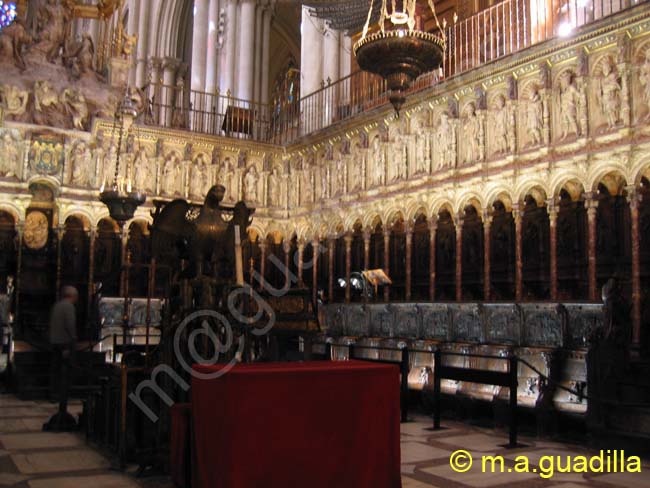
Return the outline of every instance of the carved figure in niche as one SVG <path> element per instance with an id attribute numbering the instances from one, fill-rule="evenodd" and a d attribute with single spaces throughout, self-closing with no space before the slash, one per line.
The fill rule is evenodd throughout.
<path id="1" fill-rule="evenodd" d="M 348 164 L 349 178 L 349 185 L 348 190 L 353 191 L 360 190 L 362 185 L 362 175 L 364 154 L 363 155 L 359 145 L 355 145 L 349 158 Z"/>
<path id="2" fill-rule="evenodd" d="M 621 87 L 618 75 L 613 66 L 610 57 L 606 56 L 602 63 L 602 77 L 600 81 L 600 88 L 599 92 L 601 108 L 602 112 L 607 120 L 608 128 L 611 129 L 617 125 L 619 120 L 620 102 Z"/>
<path id="3" fill-rule="evenodd" d="M 425 124 L 421 116 L 414 119 L 414 126 L 413 131 L 415 135 L 415 170 L 417 174 L 427 173 L 429 169 L 430 150 L 429 149 L 429 138 L 427 137 Z"/>
<path id="4" fill-rule="evenodd" d="M 78 79 L 87 73 L 93 72 L 94 70 L 93 62 L 95 53 L 94 44 L 91 36 L 87 34 L 84 34 L 79 42 L 70 48 L 68 53 L 64 54 L 63 57 L 64 63 L 70 71 L 73 77 Z"/>
<path id="5" fill-rule="evenodd" d="M 496 97 L 493 115 L 494 145 L 495 153 L 500 154 L 507 152 L 508 148 L 508 123 L 509 117 L 508 110 L 506 106 L 505 98 L 502 94 Z"/>
<path id="6" fill-rule="evenodd" d="M 639 78 L 640 83 L 643 89 L 643 97 L 645 102 L 647 106 L 648 111 L 645 117 L 646 120 L 650 118 L 650 47 L 645 50 L 645 59 L 643 65 L 640 67 Z"/>
<path id="7" fill-rule="evenodd" d="M 335 194 L 341 195 L 345 193 L 346 166 L 344 159 L 341 153 L 339 152 L 335 163 L 336 179 L 336 185 Z"/>
<path id="8" fill-rule="evenodd" d="M 0 140 L 0 176 L 9 177 L 15 176 L 20 166 L 20 153 L 18 143 L 9 131 L 5 131 Z"/>
<path id="9" fill-rule="evenodd" d="M 26 69 L 26 65 L 23 56 L 23 47 L 32 43 L 33 39 L 28 33 L 22 20 L 17 17 L 12 24 L 4 28 L 0 32 L 0 60 L 8 59 L 12 59 L 15 65 L 22 71 Z"/>
<path id="10" fill-rule="evenodd" d="M 174 153 L 169 153 L 166 158 L 163 167 L 163 171 L 161 185 L 162 193 L 169 195 L 173 195 L 177 193 L 180 186 L 179 184 L 181 179 L 181 164 L 178 156 Z"/>
<path id="11" fill-rule="evenodd" d="M 456 132 L 447 112 L 445 111 L 440 114 L 440 121 L 435 134 L 435 140 L 436 154 L 438 162 L 436 169 L 440 169 L 453 166 L 455 156 L 454 151 L 454 147 L 456 143 Z"/>
<path id="12" fill-rule="evenodd" d="M 142 191 L 153 190 L 153 185 L 155 182 L 155 176 L 152 172 L 152 169 L 147 156 L 145 148 L 141 147 L 136 154 L 136 156 L 133 164 L 134 168 L 134 185 L 136 190 Z"/>
<path id="13" fill-rule="evenodd" d="M 21 90 L 17 87 L 12 85 L 4 85 L 0 87 L 0 105 L 4 110 L 5 115 L 13 117 L 22 115 L 25 113 L 29 97 L 29 93 L 25 90 Z"/>
<path id="14" fill-rule="evenodd" d="M 299 173 L 294 171 L 290 176 L 291 183 L 288 188 L 289 206 L 292 207 L 298 207 L 300 203 L 299 200 Z"/>
<path id="15" fill-rule="evenodd" d="M 90 150 L 84 141 L 79 141 L 73 149 L 71 155 L 72 169 L 71 184 L 78 186 L 87 186 L 89 182 L 89 172 L 91 168 L 92 160 L 92 155 Z"/>
<path id="16" fill-rule="evenodd" d="M 320 198 L 325 199 L 329 197 L 329 189 L 328 172 L 327 167 L 324 165 L 319 168 L 320 193 Z"/>
<path id="17" fill-rule="evenodd" d="M 47 217 L 45 214 L 39 211 L 32 211 L 27 216 L 25 220 L 24 235 L 24 240 L 25 244 L 29 249 L 36 250 L 42 249 L 47 243 L 49 231 L 49 225 Z"/>
<path id="18" fill-rule="evenodd" d="M 251 166 L 244 176 L 243 184 L 244 194 L 244 200 L 250 202 L 257 202 L 258 198 L 257 184 L 259 177 L 255 166 Z"/>
<path id="19" fill-rule="evenodd" d="M 268 193 L 269 203 L 268 201 L 269 206 L 280 206 L 280 189 L 281 181 L 278 169 L 276 166 L 269 175 L 268 182 L 269 180 L 269 188 Z"/>
<path id="20" fill-rule="evenodd" d="M 313 194 L 312 173 L 308 167 L 302 171 L 302 186 L 301 184 L 302 192 L 302 200 L 304 204 L 312 203 L 313 199 Z"/>
<path id="21" fill-rule="evenodd" d="M 465 111 L 465 119 L 463 125 L 465 144 L 465 151 L 463 159 L 463 163 L 471 163 L 479 159 L 480 149 L 480 136 L 481 124 L 476 111 L 476 106 L 474 102 L 470 102 Z"/>
<path id="22" fill-rule="evenodd" d="M 560 78 L 560 119 L 562 135 L 560 140 L 564 140 L 570 135 L 575 134 L 576 136 L 580 135 L 578 124 L 578 106 L 580 102 L 580 94 L 576 86 L 573 74 L 569 71 L 565 71 Z"/>
<path id="23" fill-rule="evenodd" d="M 51 62 L 55 62 L 61 53 L 65 46 L 67 32 L 69 31 L 68 26 L 73 18 L 73 13 L 66 3 L 55 0 L 47 0 L 47 3 L 41 5 L 36 12 L 37 26 L 38 24 L 37 36 L 41 49 L 45 52 L 47 61 Z"/>
<path id="24" fill-rule="evenodd" d="M 406 178 L 407 154 L 407 145 L 406 136 L 404 133 L 402 122 L 397 129 L 394 141 L 389 147 L 388 182 L 393 182 Z"/>
<path id="25" fill-rule="evenodd" d="M 526 105 L 526 128 L 529 139 L 529 144 L 535 146 L 541 144 L 543 140 L 542 136 L 543 122 L 543 102 L 538 89 L 535 87 L 531 93 L 530 98 Z"/>
<path id="26" fill-rule="evenodd" d="M 103 159 L 103 187 L 111 188 L 115 182 L 115 176 L 117 157 L 117 148 L 115 144 L 111 143 L 108 149 L 105 153 Z M 119 181 L 119 174 L 118 179 Z"/>
<path id="27" fill-rule="evenodd" d="M 86 100 L 82 93 L 79 90 L 71 88 L 66 88 L 61 95 L 61 102 L 72 119 L 74 129 L 83 130 L 85 129 L 85 124 L 88 118 L 88 109 Z"/>
<path id="28" fill-rule="evenodd" d="M 372 179 L 371 184 L 374 186 L 378 186 L 383 184 L 384 177 L 385 173 L 386 161 L 384 149 L 381 143 L 379 136 L 375 136 L 372 141 L 370 155 L 370 159 L 372 162 Z"/>

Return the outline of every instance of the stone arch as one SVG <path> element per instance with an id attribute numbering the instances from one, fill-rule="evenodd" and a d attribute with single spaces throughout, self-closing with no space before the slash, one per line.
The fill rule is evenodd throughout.
<path id="1" fill-rule="evenodd" d="M 88 231 L 92 227 L 96 227 L 96 223 L 94 217 L 88 209 L 78 207 L 74 207 L 65 210 L 64 212 L 60 214 L 60 221 L 63 225 L 70 217 L 76 217 L 81 218 L 84 222 L 84 228 Z"/>
<path id="2" fill-rule="evenodd" d="M 407 219 L 411 221 L 415 221 L 420 215 L 424 215 L 427 219 L 429 216 L 429 214 L 426 203 L 421 200 L 416 200 L 411 202 L 406 206 L 405 215 Z"/>
<path id="3" fill-rule="evenodd" d="M 82 212 L 77 211 L 75 212 L 69 212 L 66 216 L 61 218 L 61 221 L 65 227 L 70 223 L 71 223 L 75 220 L 79 221 L 84 231 L 88 232 L 91 227 L 91 219 L 86 214 Z"/>
<path id="4" fill-rule="evenodd" d="M 623 194 L 627 185 L 627 179 L 623 172 L 616 170 L 612 171 L 601 173 L 597 179 L 594 179 L 591 190 L 597 192 L 600 186 L 601 185 L 605 186 L 611 195 L 615 196 Z"/>
<path id="5" fill-rule="evenodd" d="M 534 198 L 538 206 L 544 206 L 550 193 L 545 182 L 538 180 L 529 180 L 517 187 L 515 194 L 516 198 L 515 202 L 524 203 L 527 197 L 530 197 Z"/>
<path id="6" fill-rule="evenodd" d="M 609 164 L 603 167 L 594 170 L 590 175 L 585 186 L 588 191 L 597 191 L 600 184 L 605 178 L 609 176 L 619 175 L 626 184 L 630 179 L 627 174 L 627 169 L 621 164 L 616 163 L 614 164 Z"/>
<path id="7" fill-rule="evenodd" d="M 475 195 L 467 195 L 461 200 L 459 205 L 457 209 L 458 210 L 458 214 L 463 215 L 468 207 L 473 207 L 476 211 L 477 215 L 482 219 L 483 211 L 485 207 L 480 199 Z"/>
<path id="8" fill-rule="evenodd" d="M 433 217 L 437 217 L 442 210 L 447 210 L 454 219 L 454 204 L 450 199 L 446 198 L 442 198 L 432 203 L 430 215 Z"/>
<path id="9" fill-rule="evenodd" d="M 0 210 L 7 213 L 12 216 L 14 220 L 14 224 L 17 225 L 21 223 L 24 219 L 24 211 L 20 208 L 11 202 L 0 202 Z"/>
<path id="10" fill-rule="evenodd" d="M 571 172 L 567 173 L 563 172 L 552 180 L 549 186 L 551 191 L 550 196 L 554 198 L 558 198 L 563 190 L 567 191 L 571 197 L 573 201 L 577 201 L 586 189 L 584 178 L 576 172 Z"/>

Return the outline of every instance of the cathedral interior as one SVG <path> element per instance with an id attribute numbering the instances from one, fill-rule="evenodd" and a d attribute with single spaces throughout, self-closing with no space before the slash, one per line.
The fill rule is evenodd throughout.
<path id="1" fill-rule="evenodd" d="M 650 2 L 633 0 L 0 0 L 0 487 L 177 487 L 181 488 L 368 487 L 650 487 Z M 59 343 L 53 330 L 69 325 L 69 339 Z M 485 469 L 494 456 L 502 469 Z"/>

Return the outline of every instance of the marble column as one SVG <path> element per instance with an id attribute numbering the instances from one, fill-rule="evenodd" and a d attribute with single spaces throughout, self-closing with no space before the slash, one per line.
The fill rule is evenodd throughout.
<path id="1" fill-rule="evenodd" d="M 340 68 L 340 61 L 339 56 L 340 52 L 339 39 L 339 32 L 328 27 L 323 36 L 323 80 L 326 85 L 336 82 L 339 78 Z M 335 114 L 338 102 L 336 93 L 331 89 L 324 93 L 325 96 L 320 100 L 323 111 L 324 121 L 325 126 L 331 124 Z"/>
<path id="2" fill-rule="evenodd" d="M 549 218 L 549 250 L 550 272 L 550 297 L 552 301 L 558 301 L 558 286 L 557 263 L 557 222 L 559 211 L 559 207 L 555 199 L 549 199 L 547 202 L 547 211 Z"/>
<path id="3" fill-rule="evenodd" d="M 255 13 L 256 9 L 255 0 L 241 0 L 240 11 L 240 21 L 238 24 L 239 33 L 238 60 L 237 79 L 238 77 L 237 97 L 241 99 L 249 101 L 253 99 L 254 93 L 254 72 L 255 58 L 254 54 L 255 28 Z"/>
<path id="4" fill-rule="evenodd" d="M 90 317 L 92 304 L 92 300 L 94 291 L 94 287 L 95 257 L 94 258 L 95 251 L 95 247 L 97 232 L 95 228 L 91 228 L 88 234 L 89 236 L 89 252 L 88 259 L 89 263 L 88 274 L 88 283 L 87 306 L 87 316 Z"/>
<path id="5" fill-rule="evenodd" d="M 259 245 L 260 249 L 260 289 L 264 289 L 266 266 L 266 260 L 267 244 L 265 240 L 262 240 Z"/>
<path id="6" fill-rule="evenodd" d="M 219 0 L 209 0 L 208 18 L 208 26 L 207 49 L 206 60 L 205 91 L 209 93 L 215 93 L 218 86 L 217 75 L 218 77 L 218 61 L 219 55 L 217 49 L 218 38 L 219 34 L 218 30 L 219 18 Z"/>
<path id="7" fill-rule="evenodd" d="M 369 271 L 370 265 L 370 252 L 371 238 L 372 232 L 369 228 L 363 231 L 364 249 L 364 269 Z"/>
<path id="8" fill-rule="evenodd" d="M 384 245 L 384 271 L 386 275 L 390 277 L 390 244 L 391 228 L 385 228 L 383 233 Z M 389 303 L 390 297 L 390 286 L 386 285 L 384 288 L 384 301 Z"/>
<path id="9" fill-rule="evenodd" d="M 136 52 L 135 86 L 142 87 L 148 82 L 147 75 L 148 54 L 150 22 L 151 16 L 150 17 L 151 0 L 133 0 L 133 3 L 139 4 L 139 12 L 137 32 L 138 36 Z"/>
<path id="10" fill-rule="evenodd" d="M 125 297 L 128 290 L 128 284 L 126 280 L 126 268 L 129 261 L 128 255 L 128 240 L 129 232 L 128 225 L 125 223 L 120 232 L 121 234 L 121 262 L 120 285 L 120 297 Z"/>
<path id="11" fill-rule="evenodd" d="M 597 278 L 597 217 L 598 201 L 596 193 L 590 192 L 585 194 L 585 207 L 587 210 L 588 236 L 587 248 L 588 256 L 588 282 L 589 288 L 588 297 L 590 301 L 598 301 Z"/>
<path id="12" fill-rule="evenodd" d="M 64 226 L 60 226 L 56 229 L 57 243 L 57 251 L 56 274 L 56 294 L 57 300 L 61 298 L 60 294 L 61 292 L 62 257 L 63 241 L 65 230 Z"/>
<path id="13" fill-rule="evenodd" d="M 632 324 L 633 328 L 632 343 L 634 348 L 639 348 L 641 341 L 641 305 L 642 295 L 641 291 L 640 258 L 640 239 L 639 218 L 640 206 L 643 195 L 635 188 L 633 187 L 628 189 L 628 201 L 630 206 L 631 226 L 632 287 Z"/>
<path id="14" fill-rule="evenodd" d="M 308 7 L 302 6 L 301 64 L 301 96 L 303 97 L 312 93 L 318 90 L 323 79 L 323 37 L 322 33 L 323 27 L 323 21 L 310 15 Z"/>
<path id="15" fill-rule="evenodd" d="M 493 218 L 489 210 L 485 210 L 483 216 L 484 240 L 484 301 L 489 301 L 491 298 L 491 227 Z"/>
<path id="16" fill-rule="evenodd" d="M 265 7 L 259 5 L 256 7 L 255 18 L 255 35 L 253 55 L 254 67 L 254 72 L 253 95 L 252 100 L 258 102 L 260 101 L 261 93 L 261 79 L 262 49 L 263 45 L 262 32 L 262 23 Z"/>
<path id="17" fill-rule="evenodd" d="M 515 204 L 512 211 L 515 224 L 515 298 L 518 303 L 523 300 L 523 265 L 522 242 L 523 215 L 523 211 L 519 209 L 519 205 Z"/>
<path id="18" fill-rule="evenodd" d="M 463 298 L 462 289 L 462 244 L 463 224 L 463 220 L 460 214 L 457 219 L 455 228 L 456 232 L 456 271 L 455 275 L 456 287 L 456 301 L 461 302 Z"/>
<path id="19" fill-rule="evenodd" d="M 272 7 L 268 7 L 263 11 L 262 30 L 262 53 L 261 76 L 261 89 L 260 102 L 263 104 L 269 104 L 269 88 L 270 54 L 270 44 L 271 28 L 273 16 L 273 12 Z"/>
<path id="20" fill-rule="evenodd" d="M 405 226 L 406 249 L 405 264 L 405 300 L 410 301 L 412 297 L 412 264 L 413 230 L 413 224 L 409 224 Z"/>
<path id="21" fill-rule="evenodd" d="M 334 301 L 334 289 L 335 255 L 336 237 L 329 237 L 328 242 L 328 299 L 330 303 Z"/>
<path id="22" fill-rule="evenodd" d="M 288 289 L 291 285 L 290 278 L 291 271 L 290 270 L 290 264 L 292 244 L 291 241 L 292 240 L 284 239 L 282 244 L 284 253 L 285 277 L 285 282 L 284 286 Z"/>
<path id="23" fill-rule="evenodd" d="M 209 0 L 204 0 L 199 2 L 194 2 L 194 10 L 192 30 L 192 52 L 191 75 L 191 89 L 198 91 L 205 91 L 205 84 L 207 67 L 208 39 Z"/>
<path id="24" fill-rule="evenodd" d="M 347 233 L 344 238 L 345 242 L 345 249 L 346 253 L 345 257 L 346 275 L 345 302 L 350 304 L 351 298 L 351 287 L 350 283 L 351 271 L 351 255 L 353 238 L 353 234 Z"/>
<path id="25" fill-rule="evenodd" d="M 303 278 L 304 256 L 305 243 L 302 240 L 298 242 L 298 249 L 297 247 L 298 255 L 298 261 L 297 265 L 298 269 L 298 282 L 299 286 L 303 286 L 304 282 Z"/>
<path id="26" fill-rule="evenodd" d="M 318 237 L 312 241 L 312 265 L 312 299 L 314 303 L 317 303 L 318 297 L 318 287 L 319 285 L 318 280 L 320 248 L 320 243 Z"/>
<path id="27" fill-rule="evenodd" d="M 429 301 L 435 301 L 436 293 L 436 242 L 437 222 L 437 218 L 433 217 L 429 222 Z"/>
<path id="28" fill-rule="evenodd" d="M 219 87 L 221 92 L 224 93 L 230 92 L 233 96 L 236 90 L 235 81 L 236 58 L 237 48 L 237 6 L 238 0 L 227 0 L 225 24 L 225 36 L 222 57 L 222 71 L 220 74 L 220 80 Z"/>

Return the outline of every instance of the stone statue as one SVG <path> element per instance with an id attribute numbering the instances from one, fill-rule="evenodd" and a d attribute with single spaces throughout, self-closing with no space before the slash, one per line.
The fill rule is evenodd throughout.
<path id="1" fill-rule="evenodd" d="M 294 208 L 300 206 L 299 181 L 300 176 L 299 176 L 298 172 L 294 171 L 290 176 L 291 183 L 287 190 L 289 193 L 288 198 L 289 196 L 289 206 Z"/>
<path id="2" fill-rule="evenodd" d="M 92 155 L 90 150 L 84 141 L 79 141 L 74 147 L 71 154 L 72 172 L 71 181 L 72 185 L 84 187 L 88 185 L 89 181 L 89 171 L 91 170 L 92 160 Z"/>
<path id="3" fill-rule="evenodd" d="M 155 175 L 152 174 L 152 170 L 145 148 L 141 147 L 137 152 L 133 163 L 134 169 L 134 186 L 136 190 L 143 191 L 150 191 L 154 190 L 155 182 Z"/>
<path id="4" fill-rule="evenodd" d="M 349 174 L 348 191 L 353 191 L 360 190 L 362 185 L 362 177 L 364 162 L 364 156 L 358 144 L 354 146 L 354 147 L 348 160 L 348 172 Z"/>
<path id="5" fill-rule="evenodd" d="M 609 57 L 605 57 L 602 63 L 602 77 L 600 81 L 600 87 L 599 94 L 601 109 L 607 121 L 609 130 L 613 128 L 619 123 L 620 104 L 621 86 L 619 82 L 619 78 L 617 73 L 612 65 L 612 61 Z"/>
<path id="6" fill-rule="evenodd" d="M 383 146 L 381 143 L 379 136 L 375 136 L 372 141 L 370 153 L 370 160 L 372 163 L 371 186 L 378 186 L 382 185 L 384 181 L 386 162 L 385 154 Z"/>
<path id="7" fill-rule="evenodd" d="M 23 55 L 23 47 L 29 44 L 33 41 L 32 37 L 29 35 L 25 26 L 21 19 L 17 18 L 12 24 L 4 28 L 0 32 L 0 60 L 11 59 L 18 68 L 22 71 L 26 69 L 26 64 Z"/>
<path id="8" fill-rule="evenodd" d="M 34 82 L 34 103 L 33 118 L 35 123 L 41 125 L 48 125 L 58 127 L 65 127 L 69 125 L 68 118 L 64 108 L 60 102 L 59 97 L 49 81 L 44 80 Z"/>
<path id="9" fill-rule="evenodd" d="M 309 168 L 302 169 L 302 183 L 301 187 L 302 191 L 302 204 L 308 204 L 313 202 L 313 192 L 312 173 Z"/>
<path id="10" fill-rule="evenodd" d="M 345 193 L 346 167 L 344 159 L 342 154 L 339 151 L 337 158 L 335 162 L 336 180 L 336 187 L 335 194 L 341 195 Z"/>
<path id="11" fill-rule="evenodd" d="M 111 188 L 115 182 L 115 175 L 117 159 L 117 148 L 115 144 L 111 143 L 108 149 L 105 153 L 103 159 L 103 186 L 106 188 Z M 119 174 L 118 179 L 119 181 Z"/>
<path id="12" fill-rule="evenodd" d="M 58 0 L 48 0 L 38 8 L 36 15 L 38 27 L 37 32 L 37 38 L 40 49 L 44 51 L 46 56 L 47 61 L 52 62 L 56 61 L 65 47 L 69 24 L 73 19 L 73 13 L 66 3 Z"/>
<path id="13" fill-rule="evenodd" d="M 465 111 L 465 119 L 463 125 L 465 144 L 464 156 L 462 162 L 465 164 L 471 163 L 479 159 L 480 155 L 480 138 L 481 124 L 476 111 L 476 106 L 474 102 L 470 102 Z"/>
<path id="14" fill-rule="evenodd" d="M 256 168 L 253 164 L 249 169 L 244 175 L 243 184 L 243 188 L 244 200 L 250 202 L 258 202 L 258 195 L 257 186 L 259 177 Z"/>
<path id="15" fill-rule="evenodd" d="M 319 168 L 320 193 L 320 198 L 325 199 L 329 198 L 329 190 L 328 171 L 326 165 L 322 164 Z"/>
<path id="16" fill-rule="evenodd" d="M 543 120 L 543 102 L 538 89 L 536 88 L 530 93 L 530 98 L 526 105 L 526 129 L 529 141 L 529 145 L 535 146 L 541 144 L 543 141 L 543 137 L 542 132 L 544 123 Z"/>
<path id="17" fill-rule="evenodd" d="M 135 50 L 137 43 L 137 34 L 129 35 L 125 30 L 122 35 L 122 42 L 121 55 L 123 59 L 130 61 L 133 54 Z"/>
<path id="18" fill-rule="evenodd" d="M 441 169 L 445 167 L 450 167 L 454 166 L 455 158 L 456 131 L 448 113 L 445 111 L 440 114 L 440 121 L 435 134 L 435 142 L 437 161 L 436 169 Z"/>
<path id="19" fill-rule="evenodd" d="M 406 137 L 402 123 L 400 123 L 396 131 L 393 143 L 389 146 L 388 183 L 404 179 L 406 179 L 407 174 L 407 148 Z"/>
<path id="20" fill-rule="evenodd" d="M 86 100 L 82 93 L 77 89 L 67 88 L 62 93 L 60 99 L 61 103 L 69 114 L 72 120 L 72 124 L 75 129 L 84 130 L 89 113 Z"/>
<path id="21" fill-rule="evenodd" d="M 85 74 L 94 71 L 93 63 L 95 51 L 94 44 L 91 36 L 87 34 L 84 34 L 79 42 L 77 43 L 71 48 L 69 53 L 63 55 L 63 59 L 65 64 L 71 72 L 73 76 L 78 79 Z"/>
<path id="22" fill-rule="evenodd" d="M 162 194 L 173 195 L 178 194 L 181 181 L 181 164 L 177 154 L 173 153 L 168 154 L 164 162 L 161 183 Z"/>
<path id="23" fill-rule="evenodd" d="M 190 184 L 190 195 L 201 198 L 204 198 L 212 185 L 211 184 L 208 165 L 203 154 L 200 154 L 196 159 L 191 169 Z"/>
<path id="24" fill-rule="evenodd" d="M 508 152 L 508 133 L 509 117 L 508 110 L 506 106 L 505 97 L 499 94 L 496 98 L 492 116 L 493 120 L 494 152 L 497 154 L 502 154 Z"/>
<path id="25" fill-rule="evenodd" d="M 426 132 L 426 128 L 420 116 L 414 119 L 414 127 L 413 131 L 415 135 L 415 155 L 414 153 L 415 161 L 415 172 L 418 174 L 423 174 L 429 172 L 430 162 L 429 137 L 428 139 Z"/>
<path id="26" fill-rule="evenodd" d="M 0 176 L 7 177 L 15 177 L 20 167 L 20 151 L 18 143 L 9 131 L 5 131 L 0 140 Z"/>
<path id="27" fill-rule="evenodd" d="M 648 47 L 645 52 L 645 57 L 643 65 L 639 68 L 639 81 L 641 85 L 643 92 L 643 98 L 646 104 L 647 108 L 647 112 L 645 116 L 646 120 L 650 118 L 650 47 Z"/>
<path id="28" fill-rule="evenodd" d="M 280 205 L 280 189 L 281 181 L 279 173 L 277 167 L 274 167 L 268 178 L 268 200 L 269 198 L 268 205 L 272 207 Z"/>
<path id="29" fill-rule="evenodd" d="M 561 136 L 561 140 L 565 140 L 568 136 L 573 134 L 579 137 L 580 133 L 578 125 L 578 106 L 580 102 L 580 94 L 576 86 L 573 74 L 569 71 L 565 71 L 560 78 L 560 112 Z"/>
<path id="30" fill-rule="evenodd" d="M 27 104 L 29 99 L 29 94 L 26 90 L 22 90 L 13 85 L 2 85 L 0 88 L 0 105 L 4 110 L 5 116 L 16 117 L 23 115 L 26 111 Z"/>

